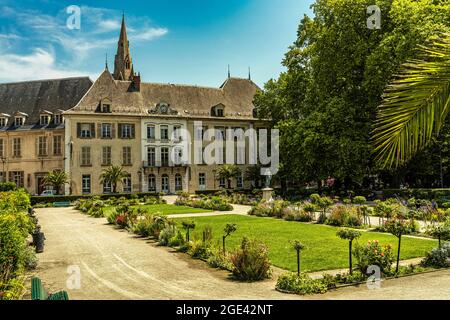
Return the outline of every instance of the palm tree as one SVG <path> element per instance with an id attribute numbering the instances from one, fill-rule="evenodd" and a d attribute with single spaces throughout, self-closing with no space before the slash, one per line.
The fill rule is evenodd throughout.
<path id="1" fill-rule="evenodd" d="M 67 173 L 62 171 L 52 171 L 54 172 L 49 172 L 44 178 L 44 184 L 50 186 L 52 186 L 55 190 L 57 195 L 61 194 L 60 193 L 61 187 L 65 184 L 69 182 L 69 177 Z"/>
<path id="2" fill-rule="evenodd" d="M 217 178 L 220 179 L 225 179 L 227 182 L 228 189 L 231 189 L 231 185 L 232 179 L 237 177 L 241 174 L 241 170 L 235 165 L 231 165 L 227 164 L 222 166 L 217 170 Z"/>
<path id="3" fill-rule="evenodd" d="M 113 193 L 117 193 L 117 186 L 119 182 L 123 182 L 121 181 L 129 175 L 125 172 L 121 166 L 112 166 L 108 168 L 103 170 L 102 174 L 100 175 L 100 179 L 101 183 L 109 183 L 112 185 Z"/>
<path id="4" fill-rule="evenodd" d="M 390 168 L 402 166 L 415 155 L 426 147 L 441 130 L 450 108 L 450 34 L 443 34 L 433 39 L 428 45 L 419 47 L 419 58 L 402 65 L 400 73 L 385 91 L 383 104 L 379 107 L 373 137 L 375 160 L 382 168 Z"/>
<path id="5" fill-rule="evenodd" d="M 246 180 L 251 181 L 254 188 L 258 188 L 260 187 L 261 177 L 261 167 L 257 165 L 248 167 L 245 172 L 244 176 Z"/>

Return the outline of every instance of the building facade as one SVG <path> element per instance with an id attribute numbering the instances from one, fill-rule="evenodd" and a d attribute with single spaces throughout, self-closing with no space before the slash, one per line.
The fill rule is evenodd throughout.
<path id="1" fill-rule="evenodd" d="M 222 162 L 208 164 L 203 158 L 203 153 L 219 132 L 225 137 L 228 129 L 247 129 L 260 127 L 265 125 L 255 117 L 253 99 L 258 88 L 250 79 L 228 78 L 223 85 L 217 88 L 141 82 L 141 75 L 135 73 L 126 30 L 125 19 L 123 18 L 113 72 L 109 72 L 108 65 L 77 105 L 64 113 L 66 124 L 65 129 L 66 149 L 65 170 L 71 174 L 71 185 L 66 188 L 66 193 L 79 194 L 98 194 L 111 192 L 111 186 L 102 184 L 100 177 L 103 170 L 112 165 L 121 165 L 130 176 L 122 184 L 120 192 L 146 192 L 153 191 L 171 193 L 181 191 L 194 192 L 198 190 L 217 190 L 226 186 L 224 181 L 217 180 L 216 173 Z M 248 168 L 250 151 L 248 145 L 237 148 L 235 158 L 243 174 L 233 180 L 233 187 L 242 189 L 250 187 L 250 182 L 245 181 L 244 172 Z M 226 162 L 225 143 L 217 156 Z M 194 142 L 196 137 L 207 140 L 199 143 Z M 208 131 L 210 138 L 206 139 Z"/>
<path id="2" fill-rule="evenodd" d="M 74 107 L 91 86 L 93 81 L 87 78 L 73 78 L 0 84 L 0 181 L 10 181 L 15 182 L 17 186 L 26 188 L 32 194 L 41 194 L 46 188 L 43 182 L 47 173 L 57 170 L 64 170 L 65 144 L 65 136 L 63 111 Z"/>

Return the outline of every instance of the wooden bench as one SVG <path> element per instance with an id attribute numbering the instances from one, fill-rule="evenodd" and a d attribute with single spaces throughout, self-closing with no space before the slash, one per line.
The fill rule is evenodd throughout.
<path id="1" fill-rule="evenodd" d="M 49 294 L 44 288 L 40 279 L 36 277 L 33 277 L 32 280 L 31 292 L 31 296 L 32 300 L 69 300 L 68 293 L 65 291 L 61 291 L 54 294 Z"/>
<path id="2" fill-rule="evenodd" d="M 56 207 L 67 207 L 71 206 L 71 202 L 67 201 L 62 201 L 58 202 L 53 202 L 53 206 Z"/>

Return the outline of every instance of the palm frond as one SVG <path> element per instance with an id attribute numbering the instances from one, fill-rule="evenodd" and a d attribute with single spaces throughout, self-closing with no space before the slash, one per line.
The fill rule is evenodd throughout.
<path id="1" fill-rule="evenodd" d="M 372 136 L 373 149 L 376 163 L 383 168 L 399 167 L 403 165 L 432 141 L 433 137 L 439 134 L 450 107 L 450 35 L 444 34 L 427 45 L 420 47 L 419 59 L 412 60 L 402 65 L 400 73 L 386 89 L 381 107 L 379 106 L 374 130 Z"/>

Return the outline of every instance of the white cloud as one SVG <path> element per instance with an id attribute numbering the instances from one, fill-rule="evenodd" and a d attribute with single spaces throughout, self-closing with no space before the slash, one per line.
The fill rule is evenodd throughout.
<path id="1" fill-rule="evenodd" d="M 96 75 L 89 74 L 83 71 L 71 70 L 62 68 L 56 65 L 55 61 L 55 57 L 53 53 L 44 49 L 38 48 L 28 55 L 4 54 L 0 60 L 0 81 L 5 82 L 9 82 L 29 80 L 40 79 L 48 79 L 81 76 L 91 76 L 94 80 Z"/>
<path id="2" fill-rule="evenodd" d="M 141 41 L 149 41 L 163 36 L 167 34 L 168 33 L 168 29 L 164 28 L 150 28 L 142 30 L 137 30 L 130 36 L 130 40 Z"/>

